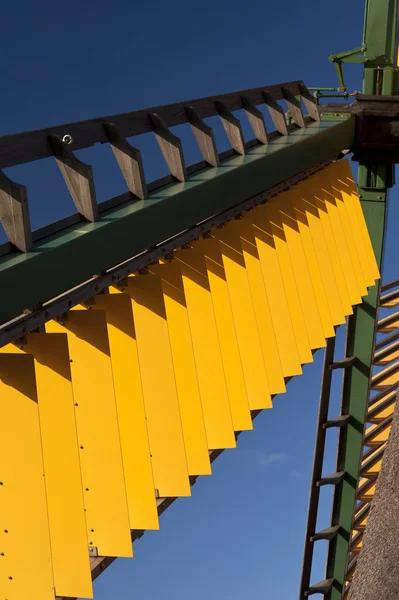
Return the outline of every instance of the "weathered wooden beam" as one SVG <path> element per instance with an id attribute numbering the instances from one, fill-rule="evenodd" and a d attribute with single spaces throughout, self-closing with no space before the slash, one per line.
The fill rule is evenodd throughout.
<path id="1" fill-rule="evenodd" d="M 150 113 L 148 116 L 158 143 L 169 169 L 173 177 L 182 182 L 186 181 L 187 177 L 181 140 L 170 131 L 160 116 L 155 113 Z"/>
<path id="2" fill-rule="evenodd" d="M 293 95 L 289 89 L 282 86 L 283 94 L 289 110 L 291 114 L 293 120 L 296 125 L 304 129 L 306 126 L 302 110 L 300 101 Z"/>
<path id="3" fill-rule="evenodd" d="M 93 222 L 98 220 L 98 208 L 96 200 L 93 175 L 91 166 L 84 163 L 77 158 L 68 146 L 68 141 L 64 141 L 56 136 L 49 136 L 49 143 L 73 200 L 78 211 L 81 215 L 89 221 Z M 69 140 L 73 141 L 71 137 L 63 136 Z"/>
<path id="4" fill-rule="evenodd" d="M 104 127 L 113 152 L 130 192 L 141 199 L 147 198 L 147 190 L 142 159 L 141 152 L 130 144 L 119 132 L 117 127 L 112 123 L 105 123 Z"/>
<path id="5" fill-rule="evenodd" d="M 219 166 L 219 159 L 214 136 L 213 129 L 209 126 L 199 117 L 198 113 L 194 107 L 188 106 L 186 109 L 188 119 L 202 155 L 206 163 L 214 167 Z"/>
<path id="6" fill-rule="evenodd" d="M 242 155 L 246 154 L 245 145 L 241 125 L 239 119 L 232 114 L 224 103 L 216 100 L 215 105 L 222 122 L 225 131 L 233 150 Z"/>
<path id="7" fill-rule="evenodd" d="M 267 106 L 275 127 L 278 132 L 283 135 L 288 135 L 288 129 L 283 108 L 278 104 L 276 100 L 268 91 L 264 91 L 263 94 L 264 100 Z"/>
<path id="8" fill-rule="evenodd" d="M 24 252 L 30 252 L 32 245 L 32 237 L 27 196 L 27 188 L 13 181 L 9 178 L 0 170 L 0 221 L 9 240 L 16 248 Z"/>
<path id="9" fill-rule="evenodd" d="M 307 87 L 300 81 L 298 84 L 300 94 L 303 100 L 305 107 L 308 112 L 310 118 L 315 121 L 320 121 L 320 114 L 318 109 L 316 100 L 314 96 L 312 96 Z"/>
<path id="10" fill-rule="evenodd" d="M 264 103 L 263 92 L 268 92 L 275 101 L 283 99 L 282 86 L 288 88 L 295 95 L 299 95 L 299 82 L 295 81 L 282 84 L 263 87 L 192 100 L 169 105 L 148 108 L 141 110 L 98 118 L 32 131 L 0 137 L 0 169 L 48 157 L 53 155 L 48 143 L 49 135 L 59 136 L 62 140 L 65 134 L 69 134 L 73 139 L 72 147 L 74 151 L 92 146 L 96 143 L 104 143 L 108 141 L 104 126 L 104 122 L 111 122 L 116 125 L 121 136 L 127 138 L 152 131 L 152 126 L 148 118 L 148 113 L 157 113 L 169 128 L 187 122 L 186 106 L 192 106 L 196 110 L 201 119 L 218 115 L 215 105 L 216 100 L 222 101 L 230 112 L 242 108 L 241 96 L 244 95 L 250 99 L 255 106 Z"/>
<path id="11" fill-rule="evenodd" d="M 242 102 L 255 137 L 260 143 L 264 144 L 268 144 L 268 136 L 263 114 L 253 103 L 247 96 L 242 96 Z"/>

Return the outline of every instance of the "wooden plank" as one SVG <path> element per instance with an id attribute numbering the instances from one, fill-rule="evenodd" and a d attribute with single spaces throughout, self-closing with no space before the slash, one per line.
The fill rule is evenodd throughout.
<path id="1" fill-rule="evenodd" d="M 284 98 L 286 102 L 292 117 L 295 124 L 304 129 L 306 126 L 303 115 L 300 102 L 291 92 L 288 88 L 282 87 Z"/>
<path id="2" fill-rule="evenodd" d="M 266 86 L 253 89 L 204 98 L 163 106 L 149 108 L 117 115 L 108 116 L 32 131 L 0 137 L 0 169 L 44 158 L 53 155 L 47 141 L 49 135 L 63 136 L 68 133 L 73 139 L 73 151 L 89 147 L 98 142 L 104 143 L 108 142 L 107 136 L 103 126 L 104 122 L 113 122 L 118 128 L 121 136 L 125 138 L 153 131 L 148 118 L 148 113 L 155 113 L 161 116 L 166 124 L 170 127 L 187 122 L 186 106 L 193 106 L 201 118 L 218 115 L 215 105 L 215 100 L 221 100 L 230 111 L 237 110 L 243 108 L 241 96 L 245 95 L 256 105 L 262 104 L 264 100 L 262 93 L 266 91 L 276 101 L 283 98 L 282 86 L 288 88 L 296 96 L 299 92 L 298 82 L 294 81 L 278 85 Z"/>
<path id="3" fill-rule="evenodd" d="M 247 116 L 256 139 L 263 144 L 268 144 L 268 136 L 265 123 L 263 114 L 253 103 L 247 96 L 242 96 L 242 100 Z"/>
<path id="4" fill-rule="evenodd" d="M 105 123 L 104 127 L 110 142 L 111 148 L 117 161 L 130 192 L 141 199 L 147 198 L 147 190 L 142 159 L 141 152 L 130 144 L 127 141 L 119 132 L 117 127 L 112 123 Z"/>
<path id="5" fill-rule="evenodd" d="M 32 238 L 27 197 L 27 188 L 11 180 L 0 170 L 0 220 L 2 224 L 9 241 L 20 250 L 24 252 L 30 252 L 32 245 Z"/>
<path id="6" fill-rule="evenodd" d="M 269 112 L 277 131 L 284 136 L 288 135 L 288 129 L 283 109 L 277 102 L 275 98 L 267 90 L 263 94 L 264 100 L 268 108 Z"/>
<path id="7" fill-rule="evenodd" d="M 320 121 L 320 115 L 318 110 L 317 103 L 315 97 L 311 94 L 306 86 L 301 82 L 298 83 L 299 91 L 305 106 L 311 119 L 315 121 Z"/>
<path id="8" fill-rule="evenodd" d="M 219 166 L 219 159 L 214 136 L 213 129 L 206 124 L 199 116 L 197 111 L 190 105 L 186 110 L 189 122 L 205 162 L 211 166 Z"/>
<path id="9" fill-rule="evenodd" d="M 98 210 L 95 193 L 92 167 L 80 161 L 68 147 L 67 143 L 56 136 L 49 136 L 49 143 L 52 149 L 58 165 L 77 209 L 79 213 L 89 221 L 93 222 L 98 220 Z"/>
<path id="10" fill-rule="evenodd" d="M 246 150 L 241 125 L 239 119 L 232 114 L 224 103 L 216 100 L 215 104 L 227 136 L 234 151 L 242 155 L 246 154 Z"/>
<path id="11" fill-rule="evenodd" d="M 174 177 L 179 181 L 184 182 L 187 178 L 187 176 L 181 140 L 170 131 L 160 116 L 155 113 L 150 113 L 148 116 L 151 123 L 158 143 L 172 176 Z"/>

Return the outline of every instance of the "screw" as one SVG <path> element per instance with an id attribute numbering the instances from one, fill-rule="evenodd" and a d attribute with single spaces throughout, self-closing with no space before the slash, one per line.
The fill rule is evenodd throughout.
<path id="1" fill-rule="evenodd" d="M 89 545 L 93 545 L 93 542 L 91 541 L 89 541 Z"/>
<path id="2" fill-rule="evenodd" d="M 89 488 L 85 488 L 85 491 L 89 491 Z"/>
<path id="3" fill-rule="evenodd" d="M 84 446 L 80 446 L 80 449 L 84 449 Z"/>
<path id="4" fill-rule="evenodd" d="M 64 144 L 68 145 L 72 144 L 73 140 L 72 136 L 68 134 L 67 134 L 63 136 L 62 140 Z"/>
<path id="5" fill-rule="evenodd" d="M 6 529 L 5 528 L 4 533 L 8 533 L 8 530 Z"/>
<path id="6" fill-rule="evenodd" d="M 11 576 L 9 576 L 9 580 L 12 580 L 14 578 Z"/>
<path id="7" fill-rule="evenodd" d="M 92 532 L 94 532 L 94 529 L 89 530 Z"/>
<path id="8" fill-rule="evenodd" d="M 2 553 L 1 551 L 0 556 L 4 556 L 5 555 L 3 551 Z"/>
<path id="9" fill-rule="evenodd" d="M 0 482 L 1 487 L 3 484 L 3 482 Z"/>

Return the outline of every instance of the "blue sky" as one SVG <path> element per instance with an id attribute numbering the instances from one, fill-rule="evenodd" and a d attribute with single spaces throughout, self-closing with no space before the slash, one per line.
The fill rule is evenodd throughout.
<path id="1" fill-rule="evenodd" d="M 334 86 L 338 84 L 327 55 L 361 45 L 364 0 L 353 0 L 340 10 L 333 10 L 332 4 L 315 0 L 275 2 L 264 0 L 203 1 L 193 4 L 177 0 L 144 2 L 77 0 L 67 2 L 15 0 L 3 5 L 0 61 L 2 76 L 0 135 L 146 107 L 301 78 L 309 86 Z M 287 395 L 275 399 L 275 408 L 257 418 L 254 431 L 240 436 L 237 450 L 226 451 L 214 464 L 214 475 L 196 483 L 192 498 L 179 500 L 161 517 L 161 531 L 148 533 L 135 544 L 135 560 L 120 559 L 95 583 L 96 600 L 137 599 L 210 600 L 285 599 L 297 597 L 299 582 L 323 353 L 319 352 L 300 378 L 290 382 Z M 75 211 L 54 162 L 47 160 L 7 170 L 8 175 L 28 186 L 33 224 L 36 228 Z M 124 185 L 106 147 L 79 151 L 79 158 L 93 164 L 99 202 L 124 191 Z M 134 141 L 143 150 L 148 180 L 167 174 L 157 148 L 145 139 Z M 385 280 L 396 277 L 397 243 L 392 226 L 389 230 Z M 361 68 L 347 67 L 348 90 L 361 89 Z M 325 556 L 320 542 L 313 579 L 322 579 Z M 329 492 L 323 490 L 322 527 L 328 524 Z M 334 440 L 331 434 L 326 471 L 334 471 Z M 398 222 L 397 190 L 391 196 L 391 223 Z M 182 138 L 193 161 L 199 159 L 182 130 Z M 228 146 L 219 127 L 216 131 L 220 150 Z M 338 345 L 342 348 L 344 330 L 338 332 Z M 334 377 L 334 388 L 337 393 L 339 380 Z"/>

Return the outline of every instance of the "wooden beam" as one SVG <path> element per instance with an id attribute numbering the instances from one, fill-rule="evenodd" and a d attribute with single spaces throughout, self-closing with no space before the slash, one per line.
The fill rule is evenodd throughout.
<path id="1" fill-rule="evenodd" d="M 288 129 L 283 109 L 277 102 L 273 96 L 267 91 L 263 92 L 264 100 L 267 106 L 275 127 L 278 132 L 283 135 L 288 135 Z"/>
<path id="2" fill-rule="evenodd" d="M 282 86 L 283 95 L 295 124 L 304 129 L 306 126 L 303 115 L 300 101 L 292 94 L 290 90 Z"/>
<path id="3" fill-rule="evenodd" d="M 194 107 L 188 106 L 186 110 L 189 122 L 203 157 L 206 163 L 214 167 L 219 166 L 219 159 L 214 136 L 213 129 L 209 126 L 199 117 L 198 113 Z"/>
<path id="4" fill-rule="evenodd" d="M 69 148 L 67 143 L 66 143 L 56 136 L 49 136 L 49 143 L 76 207 L 79 213 L 90 222 L 98 221 L 98 207 L 96 201 L 93 176 L 92 171 L 92 167 L 80 161 Z"/>
<path id="5" fill-rule="evenodd" d="M 9 241 L 18 249 L 24 252 L 29 252 L 32 247 L 32 238 L 27 197 L 27 188 L 11 180 L 0 169 L 0 220 Z"/>
<path id="6" fill-rule="evenodd" d="M 245 144 L 241 126 L 239 119 L 232 114 L 224 103 L 216 100 L 215 105 L 232 148 L 239 154 L 244 155 L 246 154 Z"/>
<path id="7" fill-rule="evenodd" d="M 150 113 L 148 116 L 152 124 L 153 130 L 162 153 L 169 168 L 170 172 L 175 179 L 182 182 L 186 181 L 187 177 L 181 140 L 170 131 L 160 116 L 155 113 Z"/>
<path id="8" fill-rule="evenodd" d="M 111 123 L 105 123 L 104 127 L 113 152 L 130 192 L 140 199 L 147 199 L 147 190 L 142 159 L 141 152 L 130 144 L 125 138 L 121 136 L 115 124 Z"/>
<path id="9" fill-rule="evenodd" d="M 315 121 L 320 121 L 320 115 L 315 97 L 311 95 L 307 87 L 300 81 L 298 84 L 300 94 L 303 100 L 306 109 L 311 119 Z"/>
<path id="10" fill-rule="evenodd" d="M 263 114 L 253 103 L 247 96 L 242 96 L 242 102 L 255 137 L 260 143 L 264 144 L 268 144 L 268 136 Z"/>

